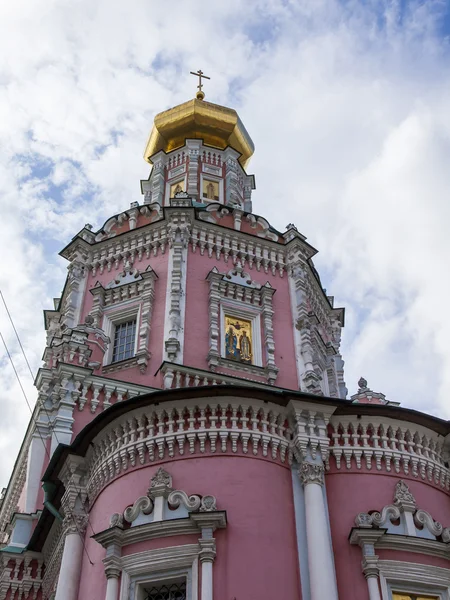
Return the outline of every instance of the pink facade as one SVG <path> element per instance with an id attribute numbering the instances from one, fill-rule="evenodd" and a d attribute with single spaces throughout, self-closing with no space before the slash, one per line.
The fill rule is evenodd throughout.
<path id="1" fill-rule="evenodd" d="M 150 139 L 152 172 L 141 185 L 145 200 L 108 219 L 96 233 L 86 225 L 60 253 L 68 260 L 68 278 L 56 308 L 45 312 L 47 337 L 43 366 L 36 379 L 39 401 L 0 508 L 0 600 L 230 600 L 282 598 L 286 600 L 348 600 L 449 599 L 450 489 L 448 423 L 391 403 L 360 379 L 357 393 L 347 399 L 340 343 L 345 313 L 323 289 L 312 259 L 316 251 L 293 224 L 280 233 L 252 210 L 253 176 L 243 170 L 254 146 L 232 110 L 206 103 L 217 124 L 198 132 L 192 109 L 203 111 L 202 98 L 177 108 L 169 121 L 175 151 L 161 132 L 168 113 L 160 114 Z M 217 142 L 233 121 L 239 134 Z M 181 139 L 191 118 L 193 136 Z"/>

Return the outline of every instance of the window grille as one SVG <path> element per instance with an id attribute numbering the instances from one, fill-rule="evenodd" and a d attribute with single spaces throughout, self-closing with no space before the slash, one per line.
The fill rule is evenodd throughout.
<path id="1" fill-rule="evenodd" d="M 145 589 L 145 593 L 144 600 L 186 600 L 186 583 L 184 582 L 182 583 L 177 583 L 154 586 L 150 588 Z"/>
<path id="2" fill-rule="evenodd" d="M 135 352 L 136 319 L 117 324 L 114 333 L 114 341 L 112 357 L 112 362 L 115 362 L 128 359 L 134 356 Z"/>

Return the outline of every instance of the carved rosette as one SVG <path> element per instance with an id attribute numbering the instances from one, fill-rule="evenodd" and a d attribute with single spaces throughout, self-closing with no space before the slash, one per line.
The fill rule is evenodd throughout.
<path id="1" fill-rule="evenodd" d="M 324 469 L 323 465 L 307 462 L 303 462 L 300 468 L 299 473 L 302 483 L 305 486 L 309 484 L 315 484 L 324 485 Z"/>

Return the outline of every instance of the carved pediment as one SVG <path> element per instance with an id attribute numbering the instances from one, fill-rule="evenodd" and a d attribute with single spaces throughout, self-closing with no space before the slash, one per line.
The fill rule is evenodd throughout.
<path id="1" fill-rule="evenodd" d="M 216 501 L 215 497 L 211 495 L 201 496 L 195 494 L 190 496 L 185 492 L 181 490 L 173 490 L 172 485 L 172 478 L 170 474 L 161 467 L 160 467 L 152 478 L 147 494 L 137 499 L 132 506 L 127 507 L 123 513 L 116 513 L 112 515 L 110 522 L 110 527 L 118 526 L 122 527 L 124 522 L 128 523 L 132 526 L 139 519 L 140 524 L 142 520 L 142 515 L 149 516 L 148 521 L 162 521 L 182 517 L 184 513 L 199 512 L 212 512 L 216 511 Z M 182 508 L 181 512 L 175 509 Z M 166 514 L 172 514 L 168 518 Z"/>

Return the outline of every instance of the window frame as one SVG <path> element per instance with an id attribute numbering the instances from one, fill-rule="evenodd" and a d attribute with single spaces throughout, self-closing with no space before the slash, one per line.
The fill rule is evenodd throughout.
<path id="1" fill-rule="evenodd" d="M 149 576 L 142 575 L 133 578 L 131 582 L 132 589 L 131 592 L 135 596 L 131 596 L 132 600 L 145 600 L 146 587 L 150 585 L 167 585 L 167 584 L 184 582 L 186 585 L 186 600 L 191 600 L 192 596 L 192 585 L 193 585 L 191 569 L 173 569 L 165 572 L 155 573 Z"/>
<path id="2" fill-rule="evenodd" d="M 106 335 L 109 337 L 110 341 L 107 351 L 104 355 L 103 360 L 103 366 L 115 365 L 135 358 L 138 350 L 138 343 L 141 312 L 141 305 L 134 305 L 131 307 L 116 307 L 112 310 L 106 310 L 104 313 L 102 327 Z M 131 357 L 117 361 L 112 361 L 114 345 L 115 331 L 116 327 L 131 320 L 135 320 L 136 322 L 134 345 L 134 351 Z"/>
<path id="3" fill-rule="evenodd" d="M 382 600 L 393 600 L 393 593 L 397 592 L 406 594 L 410 594 L 434 596 L 439 600 L 450 600 L 450 570 L 437 566 L 391 560 L 379 560 L 379 572 L 380 584 L 382 595 Z"/>
<path id="4" fill-rule="evenodd" d="M 133 353 L 133 343 L 135 347 L 136 343 L 137 318 L 131 318 L 114 325 L 112 347 L 112 351 L 111 364 L 125 360 L 131 359 L 135 356 L 136 352 Z M 127 357 L 127 346 L 130 345 L 130 355 Z M 119 350 L 121 346 L 125 346 L 123 350 Z M 122 331 L 124 332 L 122 338 Z M 128 338 L 130 341 L 126 342 Z M 123 353 L 124 356 L 120 357 Z M 125 327 L 125 329 L 121 328 Z"/>
<path id="5" fill-rule="evenodd" d="M 121 557 L 121 583 L 119 600 L 139 600 L 143 593 L 143 587 L 149 583 L 161 582 L 185 578 L 187 590 L 187 600 L 198 600 L 199 576 L 199 548 L 197 543 L 151 550 Z"/>

